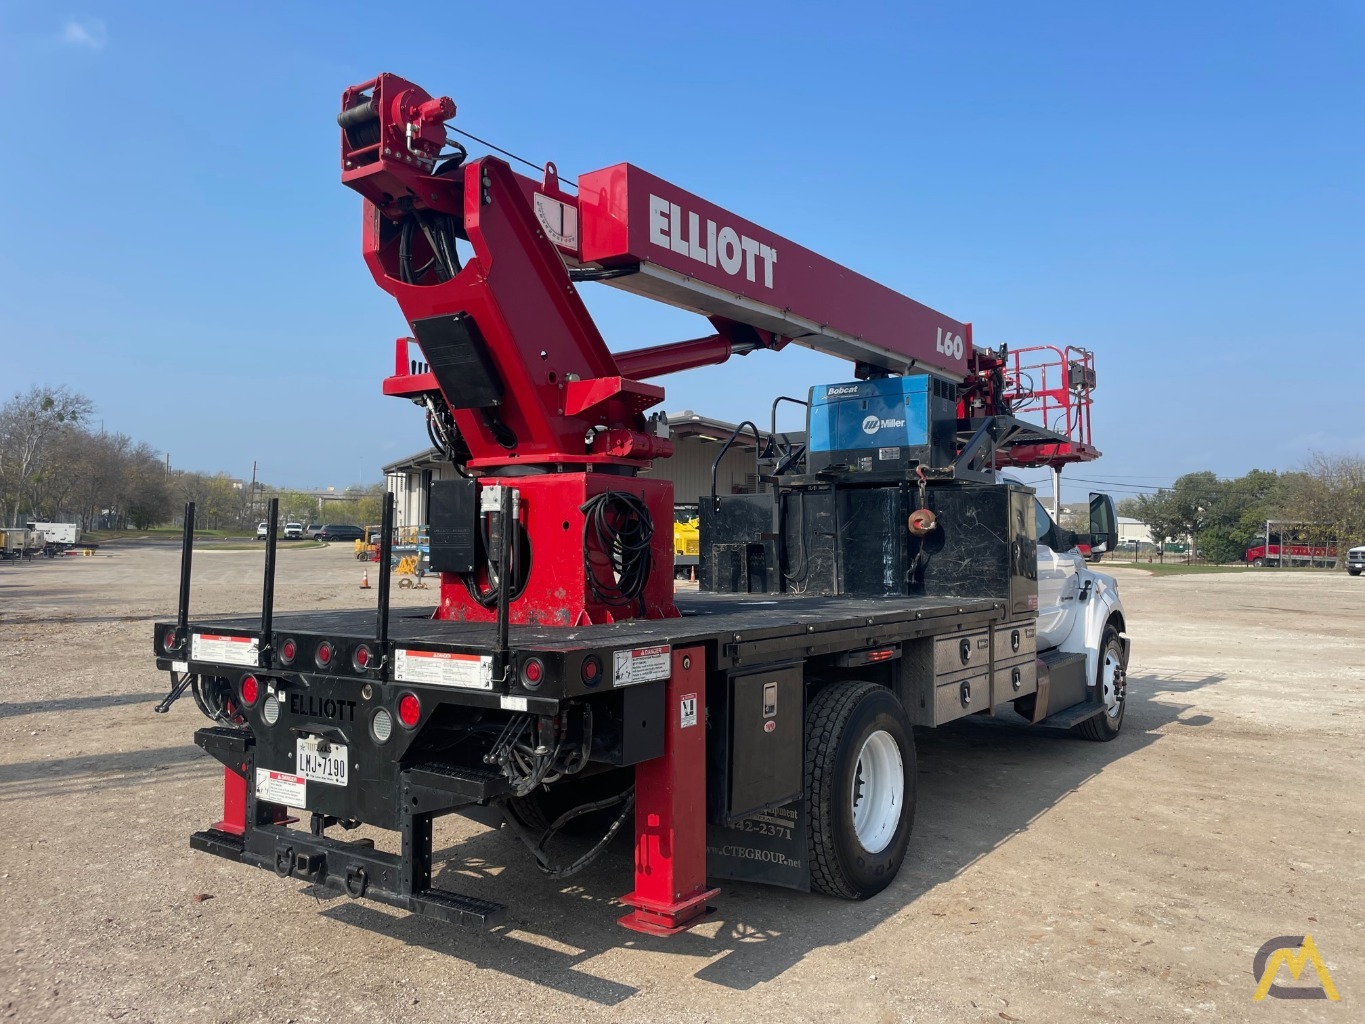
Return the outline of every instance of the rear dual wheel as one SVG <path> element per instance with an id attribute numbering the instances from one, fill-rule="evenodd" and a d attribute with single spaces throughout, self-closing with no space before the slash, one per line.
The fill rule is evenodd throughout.
<path id="1" fill-rule="evenodd" d="M 828 685 L 811 699 L 805 718 L 805 780 L 811 885 L 820 892 L 847 899 L 865 899 L 884 889 L 893 880 L 905 857 L 912 826 L 916 799 L 915 751 L 910 723 L 898 699 L 887 688 L 872 683 L 853 682 Z"/>

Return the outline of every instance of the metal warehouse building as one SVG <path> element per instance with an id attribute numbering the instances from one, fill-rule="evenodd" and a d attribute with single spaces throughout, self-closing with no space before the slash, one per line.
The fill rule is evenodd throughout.
<path id="1" fill-rule="evenodd" d="M 712 467 L 722 447 L 735 431 L 737 425 L 686 410 L 668 414 L 670 434 L 676 449 L 672 457 L 655 461 L 648 475 L 671 480 L 674 485 L 676 506 L 696 505 L 702 496 L 710 493 Z M 426 525 L 430 482 L 456 478 L 457 472 L 436 448 L 429 448 L 383 467 L 387 490 L 395 495 L 395 524 L 400 527 Z M 719 494 L 755 493 L 760 488 L 753 435 L 747 431 L 727 452 L 717 468 L 716 487 Z M 779 439 L 801 444 L 805 439 L 804 432 L 779 433 Z M 769 437 L 766 432 L 760 435 L 765 446 Z"/>

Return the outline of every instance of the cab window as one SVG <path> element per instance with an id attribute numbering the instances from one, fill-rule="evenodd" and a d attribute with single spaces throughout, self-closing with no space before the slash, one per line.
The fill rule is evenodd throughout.
<path id="1" fill-rule="evenodd" d="M 1039 500 L 1035 496 L 1035 518 L 1037 538 L 1037 542 L 1055 551 L 1059 550 L 1059 539 L 1054 521 Z"/>

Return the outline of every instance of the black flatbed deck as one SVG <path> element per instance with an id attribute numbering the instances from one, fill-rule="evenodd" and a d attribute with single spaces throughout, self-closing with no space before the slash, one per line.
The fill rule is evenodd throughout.
<path id="1" fill-rule="evenodd" d="M 782 650 L 808 655 L 875 644 L 891 637 L 913 638 L 980 626 L 1007 616 L 1001 600 L 945 597 L 874 597 L 718 594 L 682 591 L 675 596 L 679 617 L 574 627 L 535 625 L 510 625 L 509 645 L 512 649 L 569 652 L 593 649 L 714 643 L 725 651 L 723 660 L 739 664 Z M 389 641 L 423 649 L 483 653 L 494 649 L 495 624 L 432 619 L 435 608 L 394 610 L 389 621 Z M 277 612 L 273 617 L 273 632 L 362 639 L 376 635 L 376 611 L 370 608 L 313 612 Z M 191 630 L 259 636 L 260 618 L 256 615 L 191 619 Z"/>

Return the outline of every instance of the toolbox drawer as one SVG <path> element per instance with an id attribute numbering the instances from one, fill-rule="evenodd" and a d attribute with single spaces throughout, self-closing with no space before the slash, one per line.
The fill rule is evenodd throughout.
<path id="1" fill-rule="evenodd" d="M 991 651 L 990 630 L 981 630 L 946 635 L 935 640 L 934 659 L 934 675 L 940 677 L 966 669 L 984 670 L 988 667 Z"/>
<path id="2" fill-rule="evenodd" d="M 997 664 L 993 674 L 993 704 L 1004 704 L 1018 697 L 1034 693 L 1037 689 L 1036 659 L 1031 654 L 1024 657 Z"/>
<path id="3" fill-rule="evenodd" d="M 968 715 L 987 710 L 992 706 L 989 676 L 983 672 L 940 683 L 935 687 L 934 724 L 940 725 Z"/>
<path id="4" fill-rule="evenodd" d="M 992 634 L 993 657 L 997 665 L 1027 656 L 1031 659 L 1036 655 L 1036 623 L 1031 619 L 995 625 Z"/>

